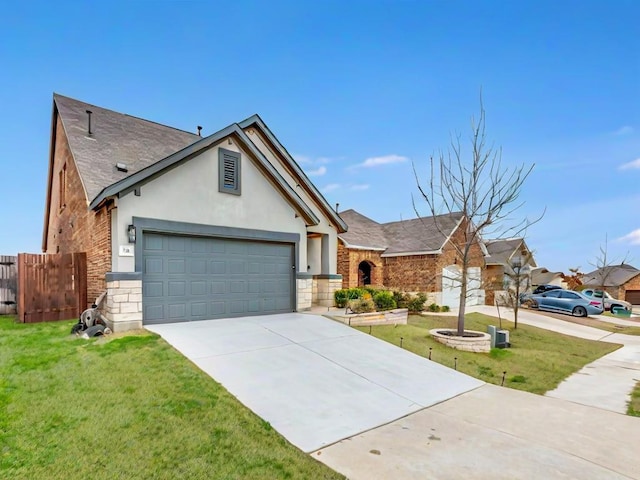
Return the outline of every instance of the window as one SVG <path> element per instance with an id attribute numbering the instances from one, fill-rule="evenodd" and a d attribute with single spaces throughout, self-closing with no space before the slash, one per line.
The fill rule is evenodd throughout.
<path id="1" fill-rule="evenodd" d="M 240 176 L 240 153 L 220 148 L 219 151 L 219 191 L 236 195 L 240 195 L 241 191 Z"/>
<path id="2" fill-rule="evenodd" d="M 66 173 L 67 167 L 65 163 L 59 173 L 59 209 L 61 210 L 66 207 L 66 198 L 67 178 Z"/>
<path id="3" fill-rule="evenodd" d="M 580 299 L 580 296 L 572 292 L 564 291 L 562 291 L 562 293 L 561 298 L 576 299 Z"/>

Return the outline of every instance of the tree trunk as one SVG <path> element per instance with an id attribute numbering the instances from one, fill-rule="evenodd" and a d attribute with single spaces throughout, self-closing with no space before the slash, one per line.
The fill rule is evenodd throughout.
<path id="1" fill-rule="evenodd" d="M 459 306 L 457 328 L 457 335 L 462 336 L 464 332 L 465 326 L 465 311 L 466 307 L 467 287 L 467 270 L 463 265 L 462 272 L 460 282 L 460 293 Z"/>

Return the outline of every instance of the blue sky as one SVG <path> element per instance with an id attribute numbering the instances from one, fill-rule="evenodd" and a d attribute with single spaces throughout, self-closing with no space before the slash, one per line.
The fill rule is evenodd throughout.
<path id="1" fill-rule="evenodd" d="M 546 216 L 526 233 L 539 264 L 556 271 L 578 266 L 589 272 L 606 237 L 610 259 L 624 258 L 640 268 L 640 111 L 640 3 L 633 1 L 449 1 L 387 2 L 373 1 L 263 2 L 33 2 L 4 6 L 0 20 L 0 99 L 3 109 L 0 133 L 0 164 L 4 175 L 0 211 L 0 254 L 40 251 L 49 146 L 52 93 L 56 92 L 107 108 L 193 131 L 202 124 L 206 135 L 258 112 L 332 204 L 340 203 L 340 209 L 353 208 L 376 221 L 385 222 L 415 217 L 411 196 L 417 192 L 411 164 L 423 171 L 431 154 L 447 148 L 451 133 L 458 132 L 468 139 L 470 119 L 477 111 L 482 87 L 489 140 L 501 148 L 504 165 L 536 164 L 522 191 L 519 217 L 534 217 L 546 208 Z M 418 201 L 419 211 L 429 214 L 426 205 Z"/>

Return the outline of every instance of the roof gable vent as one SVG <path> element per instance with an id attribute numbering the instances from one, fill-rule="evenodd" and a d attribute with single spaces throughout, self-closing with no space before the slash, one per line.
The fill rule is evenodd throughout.
<path id="1" fill-rule="evenodd" d="M 119 171 L 124 172 L 128 172 L 128 168 L 126 164 L 118 162 L 117 164 L 116 162 L 116 169 Z"/>

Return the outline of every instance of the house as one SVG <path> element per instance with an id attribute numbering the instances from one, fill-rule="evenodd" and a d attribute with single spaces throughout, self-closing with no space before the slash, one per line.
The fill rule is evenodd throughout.
<path id="1" fill-rule="evenodd" d="M 87 252 L 88 294 L 90 301 L 107 292 L 100 309 L 114 332 L 137 328 L 145 324 L 219 318 L 295 311 L 309 308 L 313 303 L 332 305 L 333 292 L 343 284 L 337 272 L 337 234 L 346 232 L 346 224 L 333 210 L 260 117 L 255 115 L 205 137 L 54 94 L 48 178 L 42 249 L 47 253 Z"/>
<path id="2" fill-rule="evenodd" d="M 458 278 L 460 274 L 461 257 L 456 247 L 463 244 L 464 231 L 468 223 L 460 212 L 432 217 L 421 217 L 413 219 L 380 224 L 354 210 L 347 210 L 339 213 L 348 226 L 348 231 L 338 233 L 338 274 L 342 275 L 343 288 L 362 286 L 383 287 L 393 290 L 428 293 L 429 301 L 457 308 L 460 295 Z M 467 301 L 469 305 L 484 303 L 484 292 L 481 287 L 484 264 L 484 250 L 480 241 L 471 248 L 469 270 L 469 295 Z"/>
<path id="3" fill-rule="evenodd" d="M 486 280 L 486 304 L 493 305 L 496 298 L 500 298 L 513 283 L 515 275 L 514 266 L 521 272 L 520 286 L 524 291 L 530 286 L 531 282 L 530 274 L 537 266 L 532 253 L 523 238 L 508 238 L 487 240 L 484 243 L 487 251 L 485 276 Z"/>
<path id="4" fill-rule="evenodd" d="M 537 267 L 531 269 L 530 279 L 531 277 L 531 286 L 534 288 L 540 285 L 546 284 L 549 285 L 556 285 L 565 288 L 570 288 L 571 290 L 570 284 L 577 286 L 578 279 L 569 280 L 569 278 L 562 272 L 553 272 L 543 267 Z"/>
<path id="5" fill-rule="evenodd" d="M 625 300 L 634 305 L 640 305 L 640 270 L 630 265 L 624 263 L 619 265 L 614 265 L 603 267 L 583 275 L 582 280 L 583 285 L 593 287 L 604 287 L 607 292 L 615 298 Z"/>

